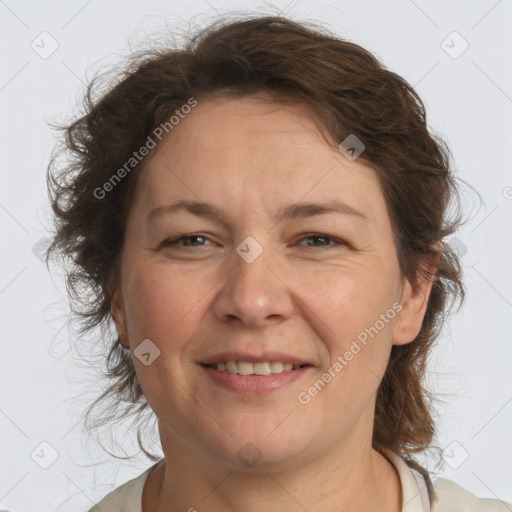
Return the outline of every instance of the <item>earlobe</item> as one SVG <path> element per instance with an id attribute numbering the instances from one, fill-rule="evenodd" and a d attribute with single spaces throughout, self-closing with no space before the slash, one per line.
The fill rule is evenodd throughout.
<path id="1" fill-rule="evenodd" d="M 119 290 L 115 290 L 111 303 L 111 315 L 115 324 L 118 335 L 121 343 L 125 348 L 129 348 L 130 346 L 129 340 L 126 329 L 124 312 L 121 303 Z"/>
<path id="2" fill-rule="evenodd" d="M 426 271 L 425 275 L 419 271 L 416 285 L 412 286 L 408 280 L 405 280 L 401 301 L 402 309 L 397 316 L 394 328 L 393 337 L 393 345 L 404 345 L 413 341 L 418 335 L 420 331 L 426 311 L 430 295 L 435 278 L 435 267 L 431 261 L 423 266 Z M 437 255 L 433 257 L 437 260 Z"/>

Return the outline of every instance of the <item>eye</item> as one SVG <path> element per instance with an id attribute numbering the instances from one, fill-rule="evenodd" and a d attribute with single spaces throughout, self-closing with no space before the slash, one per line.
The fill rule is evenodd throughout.
<path id="1" fill-rule="evenodd" d="M 307 244 L 308 247 L 328 247 L 326 248 L 342 245 L 348 245 L 344 241 L 324 234 L 312 234 L 303 238 L 302 240 L 323 241 L 328 243 L 324 243 L 317 244 L 313 242 L 312 244 Z M 334 242 L 334 244 L 329 243 L 330 242 Z"/>
<path id="2" fill-rule="evenodd" d="M 174 239 L 166 239 L 160 244 L 159 248 L 161 248 L 174 245 L 180 247 L 199 247 L 209 245 L 203 242 L 210 240 L 205 236 L 197 233 L 193 234 L 183 235 Z M 339 246 L 347 246 L 348 244 L 337 238 L 324 234 L 311 234 L 302 238 L 301 241 L 309 241 L 313 243 L 307 243 L 307 247 L 329 248 Z"/>
<path id="3" fill-rule="evenodd" d="M 174 239 L 168 239 L 163 241 L 160 245 L 160 247 L 164 247 L 172 245 L 183 247 L 193 247 L 206 245 L 200 242 L 203 241 L 208 240 L 206 237 L 200 234 L 191 234 L 187 235 L 183 235 L 178 238 Z M 183 246 L 180 242 L 186 242 Z M 194 243 L 198 241 L 200 243 Z"/>

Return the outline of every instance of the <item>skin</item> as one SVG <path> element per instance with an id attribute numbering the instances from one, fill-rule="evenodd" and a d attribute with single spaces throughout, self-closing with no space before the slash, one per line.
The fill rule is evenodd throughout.
<path id="1" fill-rule="evenodd" d="M 241 98 L 215 98 L 200 102 L 154 151 L 140 177 L 127 225 L 121 264 L 121 278 L 112 300 L 112 315 L 123 344 L 133 351 L 143 339 L 151 339 L 161 353 L 148 367 L 133 356 L 138 379 L 157 418 L 165 460 L 150 473 L 143 492 L 143 512 L 190 510 L 297 511 L 343 510 L 396 512 L 401 509 L 401 485 L 393 465 L 371 446 L 376 394 L 393 346 L 414 341 L 421 327 L 432 282 L 420 278 L 417 290 L 401 277 L 386 204 L 374 170 L 358 159 L 350 161 L 320 132 L 318 119 L 306 105 L 284 105 L 252 96 Z M 299 380 L 268 395 L 246 397 L 217 385 L 197 363 L 204 358 L 224 350 L 279 351 L 297 356 L 314 365 Z M 350 346 L 357 335 L 373 324 L 396 303 L 403 307 L 306 406 L 298 402 L 297 395 L 314 384 Z M 367 222 L 354 216 L 332 213 L 277 222 L 272 218 L 285 205 L 338 199 L 365 214 Z M 224 211 L 225 223 L 180 211 L 145 222 L 151 209 L 183 199 L 213 203 Z M 234 250 L 249 235 L 264 249 L 261 255 L 249 264 Z M 252 467 L 246 467 L 236 455 L 248 441 L 256 446 L 262 458 Z M 201 236 L 162 247 L 162 241 L 196 233 Z M 306 238 L 312 234 L 334 237 L 330 238 Z"/>

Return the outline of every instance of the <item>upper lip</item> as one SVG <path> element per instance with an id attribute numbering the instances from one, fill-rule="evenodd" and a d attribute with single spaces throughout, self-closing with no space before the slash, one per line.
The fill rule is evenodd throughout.
<path id="1" fill-rule="evenodd" d="M 240 352 L 222 352 L 203 359 L 199 362 L 202 364 L 214 364 L 222 362 L 235 361 L 240 361 L 256 363 L 259 362 L 268 362 L 277 361 L 285 363 L 290 363 L 295 366 L 300 366 L 310 364 L 309 362 L 297 357 L 279 352 L 265 352 L 257 355 L 244 352 Z"/>

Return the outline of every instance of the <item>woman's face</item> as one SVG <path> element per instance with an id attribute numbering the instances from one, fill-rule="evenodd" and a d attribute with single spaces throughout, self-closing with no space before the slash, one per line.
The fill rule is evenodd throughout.
<path id="1" fill-rule="evenodd" d="M 141 175 L 127 224 L 122 258 L 120 286 L 115 293 L 112 310 L 123 344 L 131 349 L 138 378 L 148 402 L 157 415 L 164 448 L 235 469 L 254 461 L 261 465 L 294 464 L 326 453 L 371 443 L 375 397 L 393 345 L 413 341 L 420 329 L 430 288 L 428 284 L 415 294 L 407 281 L 402 281 L 385 201 L 374 171 L 357 159 L 353 161 L 326 143 L 306 106 L 262 103 L 254 96 L 242 98 L 201 101 L 158 146 Z M 286 362 L 308 366 L 268 375 L 240 375 L 204 366 L 234 360 L 263 364 L 228 365 L 231 371 L 262 373 L 287 369 Z"/>

